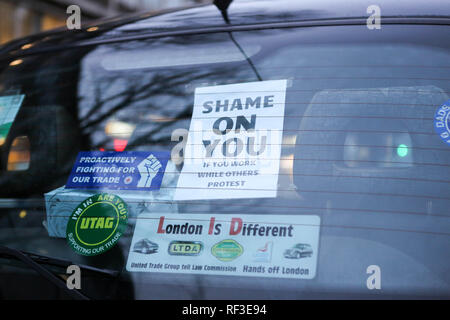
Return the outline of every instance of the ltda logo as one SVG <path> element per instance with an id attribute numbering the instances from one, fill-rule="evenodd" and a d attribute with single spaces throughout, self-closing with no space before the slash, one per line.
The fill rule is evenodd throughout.
<path id="1" fill-rule="evenodd" d="M 169 245 L 168 249 L 168 253 L 171 255 L 186 256 L 196 256 L 200 254 L 202 252 L 203 246 L 202 242 L 196 241 L 172 241 Z"/>

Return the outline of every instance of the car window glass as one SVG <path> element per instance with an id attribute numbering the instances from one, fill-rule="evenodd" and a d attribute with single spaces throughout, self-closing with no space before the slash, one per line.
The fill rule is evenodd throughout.
<path id="1" fill-rule="evenodd" d="M 449 100 L 449 47 L 447 26 L 392 26 L 368 38 L 366 26 L 296 28 L 175 36 L 104 44 L 25 58 L 20 64 L 3 66 L 0 75 L 0 96 L 23 95 L 24 100 L 0 149 L 1 159 L 0 187 L 3 205 L 1 211 L 2 243 L 26 250 L 64 257 L 79 263 L 120 269 L 132 297 L 228 297 L 239 288 L 255 297 L 269 297 L 275 284 L 277 297 L 298 297 L 309 292 L 337 294 L 344 292 L 366 292 L 366 268 L 375 263 L 381 266 L 386 277 L 386 288 L 407 294 L 426 295 L 448 293 L 449 205 L 450 147 L 435 130 L 435 112 Z M 282 118 L 279 164 L 277 174 L 267 175 L 275 180 L 275 197 L 261 197 L 253 190 L 254 197 L 199 199 L 195 179 L 191 179 L 192 199 L 178 201 L 174 199 L 186 160 L 200 156 L 184 154 L 193 115 L 196 91 L 200 88 L 253 83 L 282 80 L 286 84 L 284 113 L 270 119 Z M 162 214 L 206 217 L 210 215 L 255 215 L 275 224 L 277 215 L 320 217 L 318 241 L 292 241 L 280 248 L 275 241 L 243 240 L 237 245 L 231 242 L 221 243 L 238 251 L 255 245 L 253 266 L 265 265 L 261 260 L 267 250 L 277 253 L 284 263 L 314 259 L 315 279 L 295 279 L 278 277 L 224 276 L 215 277 L 181 272 L 163 273 L 156 279 L 148 272 L 128 272 L 126 266 L 130 250 L 145 254 L 178 249 L 187 250 L 183 243 L 175 243 L 176 247 L 163 247 L 157 238 L 143 238 L 130 246 L 139 220 Z M 116 247 L 104 254 L 93 257 L 81 256 L 72 251 L 65 240 L 67 220 L 77 205 L 100 190 L 80 190 L 64 187 L 80 151 L 89 152 L 167 152 L 169 156 L 159 190 L 143 193 L 130 190 L 112 192 L 124 198 L 129 208 L 128 228 Z M 212 247 L 202 253 L 223 252 L 223 247 Z M 172 290 L 174 283 L 188 288 L 177 293 Z M 306 257 L 296 256 L 292 249 L 306 251 Z M 207 243 L 205 238 L 199 237 L 196 241 Z"/>

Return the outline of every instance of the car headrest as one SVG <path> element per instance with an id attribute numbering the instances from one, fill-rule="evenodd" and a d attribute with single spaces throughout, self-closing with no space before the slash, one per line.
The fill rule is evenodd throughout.
<path id="1" fill-rule="evenodd" d="M 423 182 L 428 179 L 442 177 L 443 169 L 442 164 L 450 163 L 450 150 L 434 131 L 433 117 L 436 111 L 448 98 L 443 90 L 434 86 L 401 87 L 323 90 L 315 94 L 302 118 L 297 136 L 294 158 L 294 183 L 303 197 L 311 196 L 315 198 L 348 200 L 346 196 L 358 196 L 369 193 L 385 193 L 419 194 L 423 192 L 437 194 L 444 193 L 448 195 L 448 189 L 437 183 Z"/>

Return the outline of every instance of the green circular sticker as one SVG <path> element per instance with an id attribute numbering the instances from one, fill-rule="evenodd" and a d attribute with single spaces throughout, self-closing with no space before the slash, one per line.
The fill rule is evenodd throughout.
<path id="1" fill-rule="evenodd" d="M 75 208 L 68 221 L 66 232 L 66 236 L 68 243 L 73 250 L 79 254 L 87 256 L 92 256 L 101 254 L 112 248 L 118 241 L 127 228 L 127 221 L 128 211 L 126 203 L 119 197 L 115 195 L 106 193 L 100 193 L 86 199 Z"/>

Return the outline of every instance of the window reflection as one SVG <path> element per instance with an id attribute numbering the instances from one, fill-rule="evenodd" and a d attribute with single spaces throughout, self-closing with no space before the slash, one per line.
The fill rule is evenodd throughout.
<path id="1" fill-rule="evenodd" d="M 7 169 L 9 171 L 24 171 L 29 169 L 30 159 L 30 144 L 29 140 L 27 136 L 19 136 L 14 139 L 11 146 L 8 156 Z"/>

